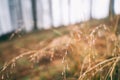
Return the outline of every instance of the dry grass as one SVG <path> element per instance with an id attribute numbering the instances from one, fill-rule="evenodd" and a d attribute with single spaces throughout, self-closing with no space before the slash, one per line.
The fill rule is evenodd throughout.
<path id="1" fill-rule="evenodd" d="M 119 75 L 120 71 L 120 64 L 119 66 L 120 60 L 120 42 L 117 35 L 115 33 L 116 30 L 114 28 L 112 31 L 111 27 L 104 24 L 100 24 L 102 25 L 97 26 L 91 30 L 90 29 L 86 29 L 86 27 L 85 27 L 81 29 L 81 27 L 77 27 L 71 34 L 72 37 L 68 48 L 69 56 L 68 54 L 69 63 L 72 63 L 68 65 L 74 65 L 70 68 L 72 69 L 75 69 L 75 74 L 77 74 L 78 80 L 118 80 L 120 79 Z"/>
<path id="2" fill-rule="evenodd" d="M 28 59 L 28 61 L 32 62 L 33 64 L 41 62 L 42 64 L 42 61 L 47 59 L 50 63 L 51 62 L 57 59 L 62 58 L 61 64 L 62 62 L 64 65 L 63 71 L 62 74 L 64 78 L 62 79 L 67 80 L 77 80 L 75 79 L 82 80 L 119 80 L 120 78 L 119 73 L 120 75 L 120 64 L 119 66 L 120 60 L 120 42 L 118 37 L 115 33 L 116 29 L 116 27 L 113 29 L 114 26 L 108 26 L 104 24 L 101 24 L 97 26 L 91 28 L 88 24 L 84 24 L 80 25 L 76 25 L 70 28 L 70 34 L 66 35 L 63 35 L 55 30 L 54 32 L 62 36 L 49 41 L 44 41 L 39 43 L 39 48 L 38 48 L 35 50 L 30 50 L 26 51 L 20 55 L 14 58 L 5 64 L 0 72 L 1 76 L 0 75 L 1 79 L 6 79 L 8 76 L 8 74 L 11 74 L 11 69 L 14 69 L 16 65 L 16 63 L 20 58 L 24 57 Z M 74 75 L 70 76 L 67 76 L 66 72 L 70 72 Z M 47 45 L 44 44 L 46 43 Z"/>

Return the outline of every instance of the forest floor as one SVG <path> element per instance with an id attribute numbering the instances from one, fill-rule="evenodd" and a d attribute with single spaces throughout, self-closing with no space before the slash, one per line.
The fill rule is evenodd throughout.
<path id="1" fill-rule="evenodd" d="M 25 53 L 29 51 L 38 51 L 38 52 L 42 50 L 46 50 L 46 51 L 52 48 L 58 48 L 58 50 L 56 50 L 56 54 L 55 54 L 53 59 L 51 61 L 51 54 L 53 53 L 50 53 L 47 55 L 46 56 L 47 52 L 42 52 L 46 55 L 41 55 L 38 62 L 34 63 L 34 62 L 29 61 L 29 59 L 27 59 L 29 55 L 25 56 L 26 57 L 21 57 L 17 62 L 15 66 L 12 70 L 13 73 L 9 75 L 9 78 L 3 78 L 4 75 L 0 74 L 3 75 L 0 77 L 6 80 L 63 80 L 66 75 L 67 78 L 67 80 L 76 80 L 77 76 L 76 78 L 72 77 L 73 75 L 75 76 L 77 75 L 72 73 L 75 71 L 71 72 L 67 71 L 65 76 L 63 73 L 64 71 L 64 66 L 65 66 L 62 61 L 64 56 L 64 50 L 62 50 L 66 44 L 69 40 L 70 31 L 74 29 L 76 25 L 79 25 L 85 27 L 86 25 L 92 28 L 100 24 L 104 24 L 109 25 L 111 24 L 106 20 L 93 20 L 91 21 L 86 22 L 79 24 L 73 25 L 71 25 L 67 27 L 53 28 L 53 29 L 38 31 L 33 31 L 32 33 L 28 33 L 23 35 L 22 33 L 20 38 L 17 35 L 10 40 L 8 40 L 0 42 L 0 68 L 2 71 L 2 66 L 3 66 L 5 62 L 9 62 L 10 61 L 15 57 Z M 34 54 L 36 53 L 31 53 Z M 101 41 L 100 43 L 102 43 Z M 51 49 L 50 51 L 52 51 Z"/>

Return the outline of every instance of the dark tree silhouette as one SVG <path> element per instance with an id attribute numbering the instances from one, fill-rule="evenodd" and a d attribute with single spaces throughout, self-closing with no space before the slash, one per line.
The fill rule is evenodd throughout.
<path id="1" fill-rule="evenodd" d="M 110 20 L 112 21 L 114 16 L 114 0 L 110 0 L 109 13 Z"/>
<path id="2" fill-rule="evenodd" d="M 37 27 L 37 15 L 36 4 L 36 0 L 31 0 L 32 2 L 32 8 L 33 16 L 34 28 L 36 31 Z"/>

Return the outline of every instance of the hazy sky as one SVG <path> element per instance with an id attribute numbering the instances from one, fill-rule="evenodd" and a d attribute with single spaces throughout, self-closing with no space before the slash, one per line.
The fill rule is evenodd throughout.
<path id="1" fill-rule="evenodd" d="M 114 5 L 115 12 L 116 14 L 120 14 L 120 0 L 115 0 L 115 7 Z"/>

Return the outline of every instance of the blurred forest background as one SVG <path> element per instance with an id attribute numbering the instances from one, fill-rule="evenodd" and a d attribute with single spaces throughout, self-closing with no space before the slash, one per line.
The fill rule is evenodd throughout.
<path id="1" fill-rule="evenodd" d="M 102 1 L 98 0 L 4 0 L 0 0 L 0 36 L 7 33 L 12 32 L 16 30 L 22 29 L 24 31 L 30 32 L 31 30 L 36 29 L 48 29 L 52 27 L 56 27 L 66 25 L 74 24 L 78 23 L 92 19 L 102 19 L 107 17 L 111 15 L 117 14 L 117 16 L 120 12 L 120 7 L 119 9 L 120 1 L 118 0 L 106 0 Z"/>

